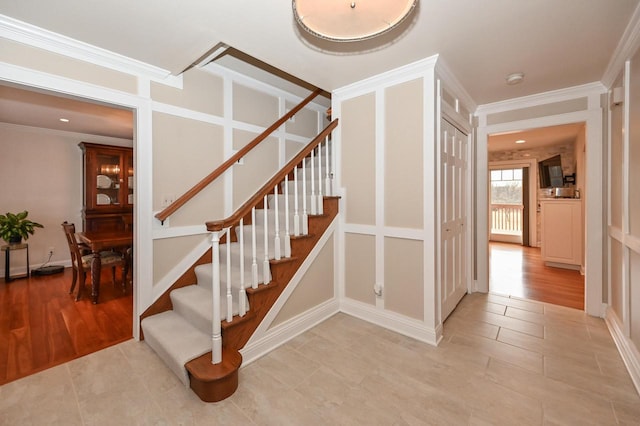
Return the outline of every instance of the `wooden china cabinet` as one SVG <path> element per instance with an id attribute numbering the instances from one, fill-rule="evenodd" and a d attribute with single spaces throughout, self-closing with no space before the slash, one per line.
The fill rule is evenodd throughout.
<path id="1" fill-rule="evenodd" d="M 130 148 L 81 142 L 79 145 L 83 152 L 83 231 L 105 231 L 124 230 L 125 223 L 131 223 L 133 212 L 134 171 L 133 166 L 133 150 Z"/>

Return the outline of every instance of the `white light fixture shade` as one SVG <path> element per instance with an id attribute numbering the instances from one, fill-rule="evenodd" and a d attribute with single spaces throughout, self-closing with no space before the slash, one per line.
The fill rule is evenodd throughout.
<path id="1" fill-rule="evenodd" d="M 293 15 L 301 27 L 316 37 L 338 42 L 361 41 L 383 34 L 394 28 L 410 15 L 417 5 L 418 0 L 362 0 L 358 1 L 336 0 L 292 0 Z"/>

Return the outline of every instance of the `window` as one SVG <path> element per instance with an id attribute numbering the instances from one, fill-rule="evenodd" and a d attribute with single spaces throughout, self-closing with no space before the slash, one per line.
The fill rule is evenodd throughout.
<path id="1" fill-rule="evenodd" d="M 491 204 L 509 204 L 522 205 L 522 169 L 506 169 L 504 170 L 491 170 Z"/>

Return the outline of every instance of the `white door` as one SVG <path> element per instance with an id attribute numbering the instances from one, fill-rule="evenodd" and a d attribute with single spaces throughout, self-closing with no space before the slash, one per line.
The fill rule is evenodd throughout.
<path id="1" fill-rule="evenodd" d="M 440 174 L 439 178 L 440 190 L 440 248 L 439 252 L 440 262 L 439 266 L 442 322 L 450 314 L 467 291 L 468 275 L 468 266 L 470 259 L 468 212 L 468 187 L 469 147 L 468 136 L 463 133 L 447 121 L 442 118 L 441 127 L 440 150 Z"/>

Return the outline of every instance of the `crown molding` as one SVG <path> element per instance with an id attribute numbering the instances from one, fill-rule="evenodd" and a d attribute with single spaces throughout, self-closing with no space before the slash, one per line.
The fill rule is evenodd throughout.
<path id="1" fill-rule="evenodd" d="M 601 80 L 603 85 L 608 88 L 611 88 L 616 78 L 623 70 L 625 61 L 633 56 L 640 46 L 640 3 L 636 8 L 610 60 Z"/>
<path id="2" fill-rule="evenodd" d="M 479 116 L 496 113 L 531 107 L 585 97 L 606 93 L 607 89 L 600 81 L 586 84 L 522 97 L 478 106 L 474 115 Z"/>
<path id="3" fill-rule="evenodd" d="M 162 81 L 171 76 L 169 71 L 80 41 L 49 31 L 4 15 L 0 15 L 0 37 L 83 61 L 91 63 L 118 71 L 158 81 Z"/>
<path id="4" fill-rule="evenodd" d="M 337 89 L 333 91 L 333 95 L 343 98 L 351 98 L 375 91 L 375 88 L 385 87 L 407 81 L 414 78 L 418 78 L 424 76 L 426 70 L 435 68 L 439 56 L 437 54 L 400 67 L 365 79 Z"/>
<path id="5" fill-rule="evenodd" d="M 442 57 L 437 59 L 436 69 L 438 73 L 446 83 L 446 89 L 451 93 L 458 97 L 462 104 L 471 112 L 476 110 L 477 104 L 469 94 L 450 69 Z"/>

